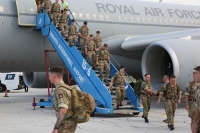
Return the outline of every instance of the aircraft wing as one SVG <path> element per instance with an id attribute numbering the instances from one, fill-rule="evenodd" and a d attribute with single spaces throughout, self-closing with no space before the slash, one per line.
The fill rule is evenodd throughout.
<path id="1" fill-rule="evenodd" d="M 124 42 L 122 43 L 121 48 L 127 51 L 134 51 L 144 49 L 149 45 L 155 42 L 164 40 L 169 39 L 175 39 L 191 36 L 195 35 L 199 35 L 200 37 L 200 29 L 198 28 L 199 29 L 195 29 L 180 31 L 172 32 L 157 34 L 150 35 L 146 35 L 130 37 L 126 38 Z"/>

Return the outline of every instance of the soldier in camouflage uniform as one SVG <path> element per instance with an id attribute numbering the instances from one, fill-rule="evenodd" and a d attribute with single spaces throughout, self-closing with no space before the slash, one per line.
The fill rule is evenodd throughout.
<path id="1" fill-rule="evenodd" d="M 164 83 L 160 86 L 162 87 L 157 91 L 158 96 L 160 92 L 161 92 L 164 85 L 169 82 L 169 76 L 168 75 L 164 75 L 163 80 Z M 165 120 L 162 121 L 168 123 L 168 122 L 166 118 Z M 161 100 L 165 100 L 165 99 L 164 95 Z M 166 111 L 166 107 L 164 103 L 165 112 Z"/>
<path id="2" fill-rule="evenodd" d="M 51 12 L 53 15 L 53 21 L 56 25 L 58 22 L 59 17 L 60 15 L 60 3 L 59 5 L 58 0 L 56 0 L 56 2 L 52 4 L 51 11 Z"/>
<path id="3" fill-rule="evenodd" d="M 87 21 L 85 21 L 79 30 L 80 42 L 80 43 L 82 50 L 83 54 L 82 52 L 83 56 L 85 51 L 84 50 L 84 48 L 86 43 L 88 39 L 89 32 L 89 28 L 87 26 Z"/>
<path id="4" fill-rule="evenodd" d="M 68 20 L 67 9 L 64 9 L 64 13 L 58 18 L 59 22 L 59 27 L 62 32 L 61 33 L 63 37 L 68 36 Z"/>
<path id="5" fill-rule="evenodd" d="M 198 83 L 195 83 L 195 81 L 191 81 L 193 82 L 189 82 L 187 85 L 185 93 L 185 97 L 186 109 L 188 111 L 188 115 L 191 119 L 191 125 L 192 127 L 192 122 L 194 119 L 196 107 L 196 94 Z M 198 129 L 200 126 L 200 122 L 198 122 Z M 196 73 L 193 73 L 193 79 L 195 75 L 194 74 Z"/>
<path id="6" fill-rule="evenodd" d="M 77 125 L 78 124 L 74 121 L 72 115 L 73 117 L 71 98 L 71 91 L 66 88 L 71 88 L 63 82 L 63 76 L 64 70 L 63 68 L 59 66 L 60 67 L 53 67 L 50 71 L 49 78 L 50 80 L 56 87 L 54 91 L 54 96 L 53 107 L 54 107 L 57 119 L 56 123 L 52 132 L 53 133 L 74 133 L 76 129 Z"/>
<path id="7" fill-rule="evenodd" d="M 71 21 L 71 26 L 69 26 L 69 31 L 68 32 L 69 36 L 68 37 L 70 47 L 71 46 L 75 45 L 73 44 L 77 45 L 78 42 L 77 37 L 77 28 L 75 24 L 75 20 L 73 18 Z"/>
<path id="8" fill-rule="evenodd" d="M 117 108 L 119 108 L 119 106 L 123 106 L 122 101 L 123 103 L 124 97 L 125 99 L 126 91 L 124 85 L 124 83 L 126 83 L 125 75 L 124 70 L 125 72 L 125 67 L 123 66 L 121 66 L 119 72 L 118 72 L 112 77 L 111 82 L 109 87 L 111 88 L 113 84 L 114 83 L 116 87 L 117 99 L 116 97 Z"/>
<path id="9" fill-rule="evenodd" d="M 196 91 L 196 106 L 198 107 L 196 107 L 194 119 L 192 123 L 192 133 L 200 133 L 200 131 L 197 131 L 198 125 L 198 123 L 200 119 L 200 66 L 196 66 L 198 67 L 194 68 L 195 71 L 194 76 L 194 82 L 197 83 L 198 83 L 198 85 Z"/>
<path id="10" fill-rule="evenodd" d="M 92 58 L 95 53 L 95 49 L 96 45 L 94 41 L 93 40 L 93 35 L 91 34 L 88 41 L 86 42 L 85 47 L 85 53 L 88 57 L 86 58 L 90 59 L 88 61 L 91 66 L 93 65 L 92 62 Z"/>
<path id="11" fill-rule="evenodd" d="M 165 104 L 167 116 L 168 124 L 168 128 L 170 128 L 170 130 L 174 130 L 174 115 L 177 107 L 176 98 L 178 94 L 178 102 L 180 105 L 181 99 L 181 95 L 182 93 L 180 87 L 176 81 L 176 76 L 172 75 L 171 77 L 170 75 L 170 82 L 165 84 L 163 87 L 162 91 L 160 93 L 159 98 L 157 103 L 160 104 L 160 100 L 162 97 L 162 95 L 165 95 L 166 99 L 165 97 Z"/>
<path id="12" fill-rule="evenodd" d="M 97 52 L 96 57 L 96 65 L 99 65 L 100 73 L 104 74 L 103 73 L 103 72 L 105 68 L 106 72 L 105 78 L 109 78 L 110 74 L 110 61 L 109 52 L 107 48 L 109 46 L 106 44 L 104 44 L 102 48 L 101 47 L 100 51 Z M 101 81 L 103 77 L 101 75 L 100 77 Z"/>
<path id="13" fill-rule="evenodd" d="M 40 13 L 42 8 L 42 5 L 41 0 L 38 0 L 37 3 L 37 12 Z"/>
<path id="14" fill-rule="evenodd" d="M 51 14 L 51 8 L 52 4 L 50 0 L 44 0 L 42 6 L 43 7 L 45 12 L 47 12 L 47 13 L 50 18 Z"/>
<path id="15" fill-rule="evenodd" d="M 100 36 L 100 31 L 97 31 L 96 33 L 96 37 L 94 37 L 94 40 L 96 44 L 96 49 L 97 53 L 101 48 L 102 44 L 102 38 Z"/>
<path id="16" fill-rule="evenodd" d="M 150 78 L 150 74 L 145 74 L 144 77 L 145 75 L 145 80 L 146 81 L 142 82 L 141 86 L 141 90 L 140 99 L 143 106 L 143 116 L 142 116 L 145 120 L 146 123 L 149 123 L 148 117 L 148 113 L 150 110 L 151 102 L 151 98 L 152 94 L 156 94 L 157 93 L 153 91 L 151 87 Z"/>

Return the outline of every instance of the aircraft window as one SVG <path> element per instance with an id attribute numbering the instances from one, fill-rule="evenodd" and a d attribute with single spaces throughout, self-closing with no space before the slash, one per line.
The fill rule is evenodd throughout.
<path id="1" fill-rule="evenodd" d="M 125 16 L 125 19 L 128 23 L 130 20 L 128 16 Z"/>
<path id="2" fill-rule="evenodd" d="M 0 6 L 0 12 L 4 12 L 4 10 L 3 6 Z"/>
<path id="3" fill-rule="evenodd" d="M 160 23 L 162 23 L 163 25 L 164 22 L 162 18 L 160 18 Z"/>
<path id="4" fill-rule="evenodd" d="M 106 19 L 109 20 L 111 19 L 109 15 L 106 15 Z"/>
<path id="5" fill-rule="evenodd" d="M 148 18 L 148 19 L 150 23 L 154 22 L 152 20 L 152 18 Z"/>
<path id="6" fill-rule="evenodd" d="M 190 25 L 190 21 L 188 20 L 185 22 L 189 25 Z"/>
<path id="7" fill-rule="evenodd" d="M 104 20 L 104 18 L 102 14 L 99 15 L 101 20 Z"/>
<path id="8" fill-rule="evenodd" d="M 137 17 L 137 21 L 140 22 L 141 22 L 141 18 L 139 17 Z"/>
<path id="9" fill-rule="evenodd" d="M 90 19 L 90 14 L 86 14 L 87 19 Z"/>
<path id="10" fill-rule="evenodd" d="M 121 16 L 119 16 L 119 20 L 122 21 L 123 21 L 123 17 Z"/>
<path id="11" fill-rule="evenodd" d="M 159 22 L 157 18 L 154 18 L 154 22 L 157 23 Z"/>
<path id="12" fill-rule="evenodd" d="M 196 24 L 195 20 L 191 20 L 191 24 L 196 25 Z"/>
<path id="13" fill-rule="evenodd" d="M 93 14 L 93 18 L 96 19 L 97 19 L 97 15 L 95 14 Z"/>
<path id="14" fill-rule="evenodd" d="M 181 22 L 184 26 L 185 22 L 184 19 L 183 21 L 182 19 Z"/>
<path id="15" fill-rule="evenodd" d="M 72 14 L 74 17 L 75 19 L 76 17 L 76 13 L 72 13 Z"/>
<path id="16" fill-rule="evenodd" d="M 179 26 L 180 22 L 177 18 L 176 22 Z"/>
<path id="17" fill-rule="evenodd" d="M 84 18 L 84 15 L 81 13 L 79 13 L 79 17 L 82 18 Z"/>
<path id="18" fill-rule="evenodd" d="M 174 20 L 172 19 L 171 18 L 171 23 L 174 24 Z"/>
<path id="19" fill-rule="evenodd" d="M 169 24 L 169 20 L 167 19 L 165 19 L 166 24 Z"/>
<path id="20" fill-rule="evenodd" d="M 147 23 L 145 22 L 147 22 L 146 18 L 143 18 L 143 22 Z"/>
<path id="21" fill-rule="evenodd" d="M 135 19 L 132 15 L 131 20 L 133 22 L 135 22 Z"/>

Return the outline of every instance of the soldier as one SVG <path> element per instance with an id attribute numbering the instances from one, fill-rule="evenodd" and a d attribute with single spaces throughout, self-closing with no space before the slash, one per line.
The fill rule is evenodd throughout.
<path id="1" fill-rule="evenodd" d="M 50 0 L 45 0 L 41 3 L 44 3 L 42 4 L 43 6 L 41 7 L 44 7 L 44 11 L 47 12 L 48 16 L 50 17 L 51 15 L 50 11 L 51 13 L 51 8 L 52 4 Z"/>
<path id="2" fill-rule="evenodd" d="M 200 119 L 200 84 L 198 84 L 196 92 L 196 101 L 197 105 L 196 103 L 197 109 L 196 107 L 194 119 L 192 123 L 192 133 L 196 133 L 196 130 L 198 126 L 198 122 Z M 194 77 L 195 80 L 193 80 L 197 83 L 200 83 L 200 66 L 196 66 L 198 67 L 194 68 L 195 72 Z"/>
<path id="3" fill-rule="evenodd" d="M 142 82 L 141 87 L 141 92 L 140 99 L 143 106 L 143 113 L 142 118 L 144 118 L 146 123 L 149 123 L 148 116 L 148 112 L 150 111 L 151 101 L 151 95 L 154 94 L 155 96 L 156 92 L 153 91 L 151 87 L 150 78 L 150 74 L 145 74 L 144 77 L 145 75 L 145 80 L 146 81 Z"/>
<path id="4" fill-rule="evenodd" d="M 195 83 L 194 79 L 193 81 L 188 83 L 186 89 L 185 96 L 186 110 L 188 111 L 188 115 L 191 119 L 191 125 L 192 127 L 192 122 L 194 119 L 196 107 L 196 97 L 195 99 L 196 95 L 196 92 L 198 84 L 199 83 Z M 200 122 L 198 122 L 198 129 L 196 130 L 199 130 L 200 124 Z M 195 77 L 195 73 L 193 73 L 193 80 Z"/>
<path id="5" fill-rule="evenodd" d="M 125 67 L 123 66 L 121 66 L 119 72 L 118 72 L 112 77 L 111 82 L 109 87 L 111 88 L 113 84 L 114 83 L 116 87 L 117 99 L 116 97 L 117 108 L 119 108 L 119 106 L 123 106 L 123 105 L 122 103 L 125 97 L 126 89 L 125 91 L 124 83 L 126 83 L 125 75 L 124 70 L 125 72 Z"/>
<path id="6" fill-rule="evenodd" d="M 100 51 L 97 52 L 96 57 L 96 65 L 99 65 L 100 73 L 103 74 L 104 68 L 106 71 L 106 73 L 105 78 L 109 78 L 110 74 L 110 61 L 109 52 L 107 48 L 108 48 L 108 45 L 106 44 L 104 44 L 102 48 L 101 47 Z M 101 81 L 103 77 L 102 76 L 102 75 L 100 77 Z"/>
<path id="7" fill-rule="evenodd" d="M 102 45 L 102 38 L 100 36 L 100 31 L 97 31 L 96 33 L 96 37 L 94 37 L 94 40 L 96 44 L 96 50 L 99 51 Z"/>
<path id="8" fill-rule="evenodd" d="M 92 66 L 92 58 L 95 53 L 95 49 L 96 45 L 94 41 L 93 40 L 93 35 L 91 34 L 88 41 L 86 42 L 85 47 L 85 54 L 89 57 L 86 57 L 90 60 L 88 61 L 91 66 Z"/>
<path id="9" fill-rule="evenodd" d="M 161 92 L 164 85 L 164 84 L 169 82 L 169 76 L 168 75 L 164 75 L 163 80 L 164 83 L 162 85 L 160 89 L 160 90 L 157 91 L 158 96 L 160 92 Z M 166 118 L 165 120 L 162 121 L 168 123 L 167 119 Z M 165 100 L 165 97 L 163 95 L 162 100 Z M 165 112 L 166 110 L 165 104 L 164 103 Z"/>
<path id="10" fill-rule="evenodd" d="M 40 13 L 42 8 L 42 5 L 41 0 L 38 0 L 37 3 L 37 12 Z"/>
<path id="11" fill-rule="evenodd" d="M 82 53 L 84 56 L 84 48 L 86 41 L 87 43 L 89 32 L 89 28 L 87 26 L 87 21 L 85 21 L 79 30 L 80 42 L 80 43 L 82 50 L 83 53 Z"/>
<path id="12" fill-rule="evenodd" d="M 176 76 L 172 75 L 170 77 L 170 82 L 165 84 L 163 87 L 161 92 L 160 93 L 159 98 L 157 102 L 159 104 L 160 104 L 160 100 L 164 94 L 166 96 L 165 100 L 165 104 L 167 116 L 168 124 L 168 128 L 170 128 L 170 130 L 174 130 L 174 116 L 177 105 L 176 100 L 177 94 L 178 96 L 178 102 L 180 105 L 181 99 L 181 95 L 182 93 L 180 87 L 176 81 Z"/>
<path id="13" fill-rule="evenodd" d="M 64 71 L 62 67 L 58 66 L 59 67 L 54 67 L 50 70 L 49 77 L 50 80 L 56 87 L 54 91 L 54 97 L 53 106 L 55 110 L 57 119 L 56 123 L 52 132 L 53 133 L 74 133 L 76 129 L 77 125 L 78 124 L 74 121 L 72 116 L 73 116 L 71 104 L 71 95 L 72 95 L 70 90 L 67 90 L 64 86 L 71 88 L 65 84 L 63 81 L 63 75 Z"/>
<path id="14" fill-rule="evenodd" d="M 68 38 L 70 47 L 71 45 L 72 47 L 75 43 L 75 46 L 78 42 L 77 37 L 77 28 L 75 24 L 75 20 L 73 18 L 71 21 L 71 26 L 69 26 L 69 32 L 68 30 L 69 37 Z"/>
<path id="15" fill-rule="evenodd" d="M 59 22 L 57 25 L 59 24 L 59 27 L 62 32 L 61 33 L 64 38 L 66 34 L 67 37 L 68 29 L 68 20 L 67 9 L 64 9 L 64 13 L 58 18 Z"/>
<path id="16" fill-rule="evenodd" d="M 56 2 L 52 4 L 51 11 L 51 12 L 53 15 L 53 20 L 56 25 L 58 22 L 60 11 L 60 4 L 57 2 L 60 0 L 56 0 Z"/>

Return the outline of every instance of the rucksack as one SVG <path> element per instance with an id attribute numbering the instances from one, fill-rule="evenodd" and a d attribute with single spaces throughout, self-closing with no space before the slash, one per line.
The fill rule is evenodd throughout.
<path id="1" fill-rule="evenodd" d="M 95 101 L 93 97 L 89 94 L 81 91 L 76 88 L 75 86 L 71 88 L 68 88 L 70 87 L 64 84 L 60 87 L 63 87 L 71 91 L 72 97 L 71 101 L 73 116 L 72 116 L 74 121 L 77 123 L 84 123 L 89 121 L 90 119 L 90 115 L 93 111 L 94 113 L 95 107 Z"/>
<path id="2" fill-rule="evenodd" d="M 141 92 L 141 85 L 143 81 L 137 81 L 134 85 L 134 91 L 135 95 L 140 96 Z"/>

